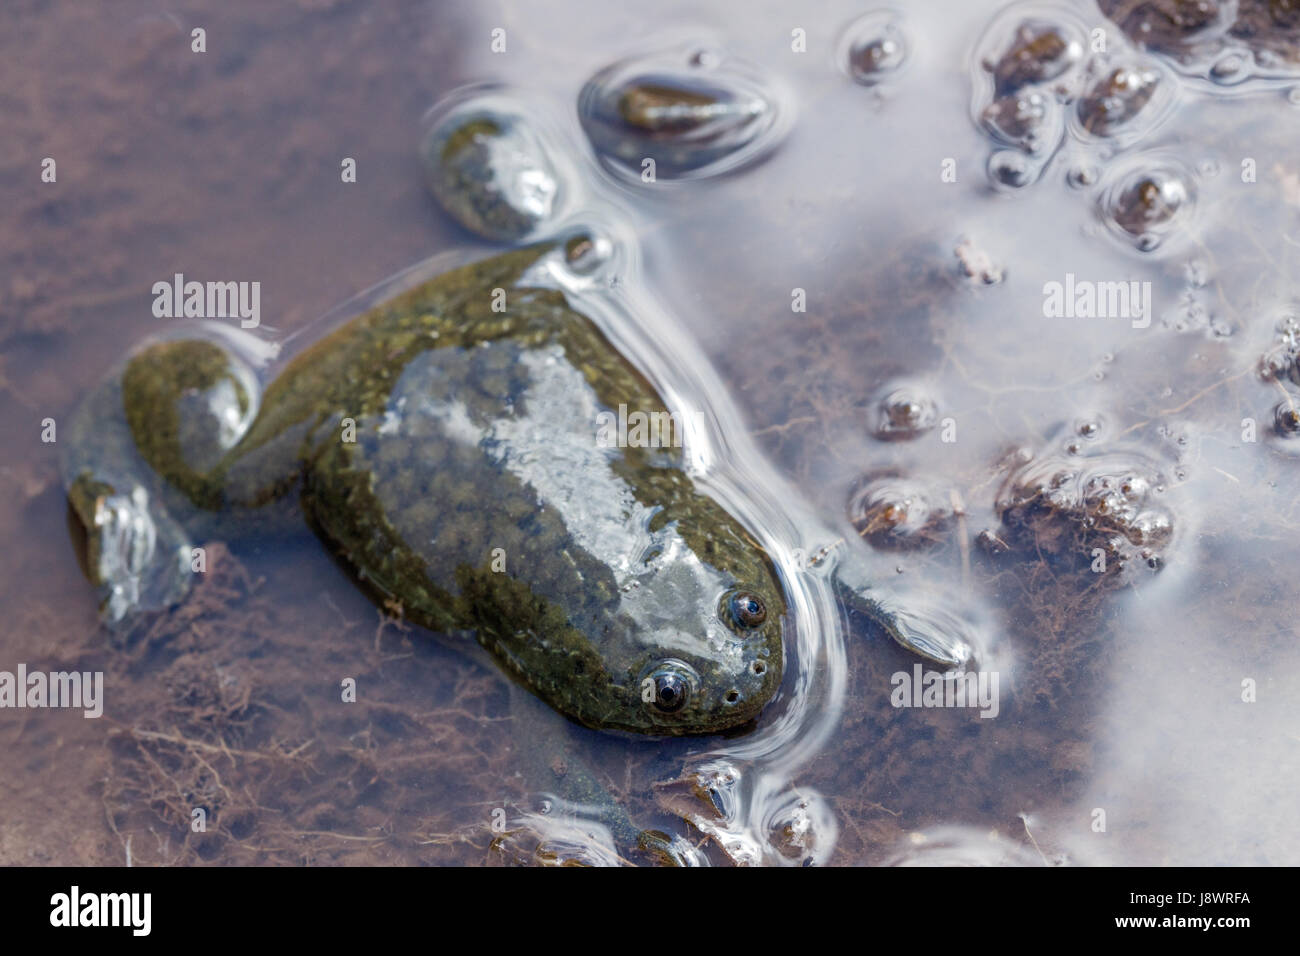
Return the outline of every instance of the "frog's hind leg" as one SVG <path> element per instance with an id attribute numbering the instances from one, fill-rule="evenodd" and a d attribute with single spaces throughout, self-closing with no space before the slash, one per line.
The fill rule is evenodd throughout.
<path id="1" fill-rule="evenodd" d="M 204 328 L 182 330 L 141 345 L 86 399 L 71 421 L 62 466 L 73 524 L 81 533 L 83 567 L 100 592 L 102 617 L 116 624 L 137 610 L 162 608 L 179 600 L 188 591 L 196 561 L 191 537 L 208 529 L 225 502 L 224 459 L 255 417 L 262 387 L 256 370 L 258 352 L 236 335 Z"/>

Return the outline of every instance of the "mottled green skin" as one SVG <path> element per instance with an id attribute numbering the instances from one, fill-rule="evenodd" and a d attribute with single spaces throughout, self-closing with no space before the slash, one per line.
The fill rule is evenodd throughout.
<path id="1" fill-rule="evenodd" d="M 714 733 L 752 721 L 781 684 L 783 597 L 765 552 L 723 507 L 697 490 L 676 448 L 598 448 L 595 410 L 665 410 L 652 388 L 559 291 L 520 286 L 522 272 L 555 249 L 542 245 L 508 253 L 446 274 L 373 308 L 299 355 L 266 389 L 256 416 L 236 443 L 215 456 L 187 434 L 182 398 L 213 387 L 229 357 L 212 341 L 182 340 L 154 344 L 137 353 L 83 413 L 85 444 L 68 469 L 73 507 L 94 538 L 94 502 L 129 480 L 151 487 L 151 501 L 191 534 L 233 534 L 255 517 L 295 499 L 313 528 L 355 569 L 363 584 L 413 621 L 444 634 L 471 634 L 505 671 L 557 710 L 590 727 L 668 735 Z M 699 677 L 685 706 L 671 714 L 643 699 L 645 677 L 667 658 L 688 664 Z M 769 612 L 763 625 L 746 631 L 729 619 L 724 595 L 737 586 L 761 597 Z M 121 440 L 123 412 L 133 446 L 125 457 L 100 446 Z M 506 290 L 506 310 L 493 312 L 493 289 Z M 247 400 L 236 385 L 231 403 Z"/>

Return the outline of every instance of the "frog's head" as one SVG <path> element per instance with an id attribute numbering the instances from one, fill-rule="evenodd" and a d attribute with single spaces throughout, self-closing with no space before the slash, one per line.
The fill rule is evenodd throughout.
<path id="1" fill-rule="evenodd" d="M 624 729 L 647 733 L 677 735 L 715 733 L 737 728 L 755 719 L 779 689 L 783 668 L 783 630 L 784 604 L 775 582 L 769 578 L 725 588 L 710 605 L 674 606 L 677 621 L 643 621 L 639 635 L 653 647 L 653 652 L 646 654 L 634 680 L 635 699 L 625 702 Z"/>
<path id="2" fill-rule="evenodd" d="M 592 681 L 588 689 L 600 716 L 577 718 L 607 728 L 657 735 L 699 735 L 733 731 L 754 721 L 779 690 L 783 673 L 786 606 L 777 571 L 765 549 L 725 506 L 704 494 L 677 468 L 655 467 L 650 455 L 638 460 L 639 449 L 627 449 L 619 466 L 635 492 L 636 502 L 622 501 L 628 519 L 607 526 L 609 548 L 600 573 L 612 572 L 612 592 L 585 627 L 603 667 L 603 680 Z M 590 585 L 593 572 L 582 575 Z"/>
<path id="3" fill-rule="evenodd" d="M 728 571 L 700 558 L 675 532 L 658 537 L 666 549 L 640 558 L 619 578 L 580 549 L 571 549 L 544 586 L 484 567 L 461 566 L 456 573 L 470 616 L 480 623 L 478 639 L 515 678 L 564 715 L 593 728 L 666 736 L 713 734 L 737 729 L 754 720 L 780 688 L 784 661 L 783 629 L 786 610 L 780 587 L 761 552 L 752 552 L 753 560 L 732 564 L 720 560 L 717 544 L 709 556 Z"/>
<path id="4" fill-rule="evenodd" d="M 516 678 L 562 714 L 593 728 L 666 736 L 713 734 L 737 729 L 754 720 L 779 689 L 783 674 L 785 605 L 780 586 L 763 552 L 747 545 L 741 560 L 730 560 L 725 545 L 738 543 L 731 534 L 687 541 L 674 524 L 651 535 L 656 545 L 613 566 L 596 561 L 582 548 L 569 548 L 543 579 L 526 582 L 511 575 L 462 566 L 457 575 L 473 620 L 489 625 L 479 629 L 479 639 Z"/>

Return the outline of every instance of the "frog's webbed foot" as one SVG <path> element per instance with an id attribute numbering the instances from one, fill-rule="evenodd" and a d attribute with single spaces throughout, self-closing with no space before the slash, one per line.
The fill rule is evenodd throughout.
<path id="1" fill-rule="evenodd" d="M 868 583 L 869 575 L 866 566 L 851 553 L 842 555 L 835 569 L 837 588 L 845 604 L 872 619 L 896 642 L 908 650 L 949 670 L 974 669 L 987 648 L 973 623 L 946 605 L 941 606 L 933 596 L 915 591 L 885 590 Z"/>
<path id="2" fill-rule="evenodd" d="M 68 492 L 71 514 L 84 538 L 80 554 L 86 574 L 99 590 L 101 617 L 110 625 L 120 624 L 132 612 L 164 608 L 181 600 L 190 589 L 192 549 L 181 528 L 159 509 L 151 507 L 149 492 L 140 484 L 123 491 L 93 479 L 88 471 L 75 478 Z"/>
<path id="3" fill-rule="evenodd" d="M 907 606 L 895 595 L 885 596 L 868 591 L 859 593 L 856 605 L 875 621 L 899 644 L 910 651 L 951 671 L 973 668 L 980 657 L 970 623 L 948 609 L 915 602 L 907 602 Z"/>

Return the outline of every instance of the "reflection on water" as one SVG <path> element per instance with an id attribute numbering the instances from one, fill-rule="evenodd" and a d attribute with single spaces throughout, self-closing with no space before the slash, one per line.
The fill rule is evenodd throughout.
<path id="1" fill-rule="evenodd" d="M 578 2 L 562 13 L 523 3 L 439 4 L 405 54 L 461 36 L 446 76 L 419 78 L 406 115 L 378 115 L 390 198 L 327 214 L 332 185 L 259 213 L 311 239 L 274 253 L 285 269 L 278 305 L 293 329 L 383 273 L 437 251 L 462 257 L 475 241 L 421 194 L 417 117 L 433 100 L 484 81 L 544 107 L 523 111 L 576 189 L 556 203 L 556 233 L 592 228 L 593 270 L 561 269 L 552 276 L 648 374 L 681 419 L 704 422 L 686 441 L 703 483 L 761 537 L 789 586 L 793 633 L 787 682 L 752 734 L 654 745 L 562 727 L 572 749 L 643 826 L 663 830 L 678 862 L 1071 863 L 1297 863 L 1300 845 L 1289 802 L 1299 782 L 1293 568 L 1297 491 L 1295 430 L 1300 176 L 1287 152 L 1300 101 L 1294 23 L 1269 21 L 1268 3 L 1206 4 L 1204 20 L 1169 18 L 1163 4 L 953 3 L 871 11 L 847 2 L 793 14 L 781 3 L 661 4 L 645 28 L 629 29 L 626 11 Z M 300 654 L 302 675 L 264 676 L 242 711 L 217 693 L 212 711 L 282 739 L 312 737 L 323 756 L 313 771 L 348 782 L 301 793 L 293 832 L 351 832 L 350 813 L 383 848 L 364 860 L 482 860 L 490 809 L 525 806 L 548 788 L 492 672 L 381 625 L 372 658 L 351 655 L 370 640 L 367 604 L 306 545 L 278 559 L 271 544 L 246 559 L 279 599 L 225 578 L 207 601 L 243 600 L 266 619 L 247 652 L 269 662 Z M 849 603 L 836 604 L 835 575 L 851 563 L 900 594 L 918 594 L 916 613 L 978 619 L 991 636 L 979 666 L 1000 675 L 997 716 L 964 706 L 895 706 L 896 678 L 918 662 Z M 67 408 L 106 366 L 72 336 L 32 342 L 6 309 L 9 394 Z M 617 862 L 616 841 L 599 821 L 525 810 L 511 817 L 511 828 L 541 837 L 516 855 L 531 861 Z M 299 682 L 320 671 L 367 669 L 384 705 L 359 722 L 303 701 Z M 706 51 L 706 72 L 742 63 L 766 94 L 687 81 L 643 57 L 683 48 Z M 56 593 L 37 589 L 14 618 L 72 635 L 60 654 L 93 647 L 90 601 L 48 618 Z M 354 50 L 378 87 L 397 86 L 387 32 L 375 26 Z M 36 465 L 4 463 L 42 521 L 59 513 Z M 125 307 L 85 335 L 105 349 L 154 329 Z M 65 542 L 44 529 L 39 548 L 63 593 L 81 593 Z M 94 282 L 149 287 L 162 263 L 103 265 Z M 212 239 L 179 231 L 180 264 L 224 262 Z M 295 129 L 295 158 L 338 152 L 327 127 Z M 126 70 L 121 96 L 142 104 L 153 81 L 140 63 Z M 118 751 L 117 792 L 148 792 L 130 773 L 143 757 Z M 238 139 L 215 105 L 190 135 Z M 363 236 L 399 236 L 357 252 L 312 217 Z M 329 95 L 358 147 L 361 104 Z M 199 657 L 230 635 L 215 621 L 189 641 Z M 237 825 L 209 858 L 246 861 Z M 56 387 L 24 360 L 40 351 L 69 383 Z M 91 225 L 84 255 L 109 257 L 110 233 Z M 5 533 L 33 535 L 41 521 L 9 510 Z M 183 747 L 171 770 L 211 789 Z M 653 182 L 641 175 L 640 153 L 666 149 Z M 158 685 L 145 656 L 119 679 Z M 582 90 L 616 88 L 579 116 Z M 713 840 L 688 850 L 682 818 Z M 348 273 L 332 280 L 316 259 L 331 255 Z M 169 687 L 202 681 L 171 663 Z M 490 29 L 505 25 L 507 52 L 492 52 Z M 311 853 L 339 860 L 337 846 L 322 837 Z M 5 654 L 34 653 L 15 630 Z M 780 104 L 769 130 L 756 103 Z M 164 205 L 150 211 L 162 222 L 186 221 Z M 124 142 L 147 121 L 124 120 Z"/>

